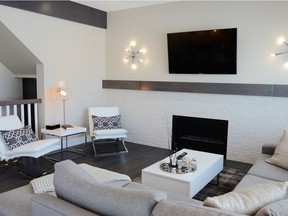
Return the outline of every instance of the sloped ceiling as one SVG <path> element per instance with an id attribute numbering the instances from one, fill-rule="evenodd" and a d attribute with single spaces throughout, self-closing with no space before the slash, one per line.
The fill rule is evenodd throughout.
<path id="1" fill-rule="evenodd" d="M 115 1 L 107 1 L 100 0 L 102 1 L 94 0 L 87 0 L 89 1 L 83 0 L 70 0 L 93 8 L 94 8 L 108 12 L 109 12 L 128 9 L 152 5 L 165 3 L 175 1 L 177 0 L 169 0 L 159 1 L 153 0 L 145 1 L 141 0 L 127 1 L 123 1 L 119 0 Z"/>
<path id="2" fill-rule="evenodd" d="M 36 64 L 41 64 L 41 61 L 22 43 L 4 24 L 0 21 L 0 62 L 8 68 L 11 72 L 15 74 L 16 77 L 23 77 L 21 78 L 30 77 L 36 77 Z"/>

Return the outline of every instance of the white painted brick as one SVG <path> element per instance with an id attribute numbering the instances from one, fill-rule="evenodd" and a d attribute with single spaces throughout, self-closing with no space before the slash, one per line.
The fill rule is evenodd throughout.
<path id="1" fill-rule="evenodd" d="M 119 106 L 121 113 L 123 126 L 129 130 L 127 141 L 164 148 L 168 148 L 168 130 L 171 130 L 172 124 L 172 115 L 180 115 L 219 119 L 224 119 L 229 121 L 228 134 L 228 151 L 227 158 L 233 160 L 251 163 L 255 162 L 257 158 L 261 153 L 261 148 L 264 143 L 277 143 L 284 129 L 287 128 L 288 112 L 288 98 L 228 95 L 206 94 L 147 91 L 121 90 L 115 90 L 105 89 L 106 99 L 106 104 L 110 106 Z"/>

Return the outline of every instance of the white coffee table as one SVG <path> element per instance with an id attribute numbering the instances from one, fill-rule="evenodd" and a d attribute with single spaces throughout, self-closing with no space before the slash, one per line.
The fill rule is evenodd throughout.
<path id="1" fill-rule="evenodd" d="M 181 151 L 177 152 L 177 156 L 183 152 L 189 153 L 185 157 L 191 158 L 195 157 L 197 162 L 197 170 L 193 172 L 185 174 L 176 174 L 163 171 L 160 168 L 160 162 L 169 162 L 169 157 L 168 157 L 161 161 L 157 162 L 146 168 L 142 170 L 142 183 L 144 184 L 160 190 L 167 191 L 182 195 L 191 198 L 195 195 L 207 184 L 216 176 L 220 173 L 223 168 L 223 155 L 214 154 L 210 153 L 186 149 L 182 149 Z"/>

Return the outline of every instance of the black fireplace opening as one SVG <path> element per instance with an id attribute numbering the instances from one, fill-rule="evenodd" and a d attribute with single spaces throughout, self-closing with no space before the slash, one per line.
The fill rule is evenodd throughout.
<path id="1" fill-rule="evenodd" d="M 211 119 L 205 118 L 193 117 L 173 115 L 172 124 L 172 150 L 180 150 L 184 148 L 194 150 L 202 151 L 211 153 L 222 154 L 226 160 L 227 150 L 228 124 L 228 120 Z"/>

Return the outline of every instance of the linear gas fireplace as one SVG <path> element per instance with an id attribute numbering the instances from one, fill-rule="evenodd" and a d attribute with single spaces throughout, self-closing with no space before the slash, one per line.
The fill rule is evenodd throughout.
<path id="1" fill-rule="evenodd" d="M 202 118 L 192 117 L 173 115 L 172 126 L 172 149 L 175 150 L 175 149 L 180 150 L 184 148 L 195 150 L 208 152 L 212 153 L 221 154 L 225 157 L 223 158 L 226 159 L 227 151 L 228 122 L 227 120 L 223 120 Z"/>

